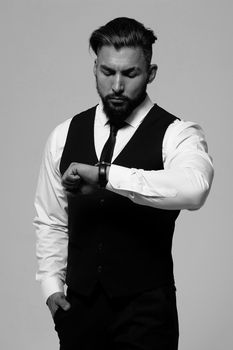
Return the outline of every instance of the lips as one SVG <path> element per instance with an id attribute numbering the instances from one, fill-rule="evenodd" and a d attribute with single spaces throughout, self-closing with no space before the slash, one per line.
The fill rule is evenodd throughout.
<path id="1" fill-rule="evenodd" d="M 108 99 L 109 101 L 115 104 L 121 104 L 126 102 L 126 99 L 118 97 L 112 97 Z"/>
<path id="2" fill-rule="evenodd" d="M 124 102 L 124 99 L 118 98 L 110 98 L 111 101 L 118 102 Z"/>

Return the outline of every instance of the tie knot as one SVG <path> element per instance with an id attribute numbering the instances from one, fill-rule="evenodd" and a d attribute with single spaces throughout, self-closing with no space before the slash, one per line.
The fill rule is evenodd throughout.
<path id="1" fill-rule="evenodd" d="M 124 121 L 120 121 L 122 122 L 115 123 L 109 122 L 110 126 L 110 133 L 111 133 L 115 135 L 117 134 L 118 130 L 124 127 L 127 123 Z"/>

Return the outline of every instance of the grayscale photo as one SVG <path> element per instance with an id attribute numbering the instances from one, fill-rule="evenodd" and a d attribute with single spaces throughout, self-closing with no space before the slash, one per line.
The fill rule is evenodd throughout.
<path id="1" fill-rule="evenodd" d="M 0 349 L 50 350 L 216 350 L 232 348 L 232 267 L 231 179 L 232 79 L 232 5 L 230 1 L 196 1 L 172 0 L 120 1 L 111 3 L 107 0 L 91 1 L 58 0 L 36 1 L 0 1 L 2 49 L 2 175 L 3 204 L 2 285 L 2 331 L 0 337 Z"/>

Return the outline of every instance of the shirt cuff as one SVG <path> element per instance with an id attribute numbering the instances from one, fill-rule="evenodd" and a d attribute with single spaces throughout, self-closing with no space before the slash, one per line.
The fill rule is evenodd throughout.
<path id="1" fill-rule="evenodd" d="M 132 169 L 112 164 L 111 164 L 110 168 L 109 173 L 107 188 L 112 188 L 121 190 L 128 189 L 130 182 L 130 176 L 132 172 Z"/>
<path id="2" fill-rule="evenodd" d="M 41 282 L 41 286 L 43 298 L 45 299 L 45 303 L 46 302 L 49 296 L 57 292 L 64 292 L 64 284 L 61 280 L 56 277 L 49 277 L 47 278 Z"/>

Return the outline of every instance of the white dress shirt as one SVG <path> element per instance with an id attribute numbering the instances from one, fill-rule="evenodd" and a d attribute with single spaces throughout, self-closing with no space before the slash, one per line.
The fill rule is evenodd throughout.
<path id="1" fill-rule="evenodd" d="M 203 131 L 197 123 L 181 120 L 175 120 L 167 129 L 163 140 L 162 151 L 164 170 L 147 171 L 142 169 L 128 168 L 112 164 L 109 173 L 109 180 L 106 189 L 127 197 L 135 203 L 168 210 L 175 209 L 183 209 L 194 210 L 198 209 L 204 204 L 210 189 L 213 178 L 213 166 L 211 158 L 208 154 L 207 145 Z M 40 170 L 35 199 L 36 216 L 34 220 L 37 237 L 37 256 L 39 267 L 35 278 L 41 282 L 43 294 L 46 300 L 53 293 L 64 290 L 66 270 L 68 238 L 67 230 L 67 198 L 61 184 L 60 161 L 71 120 L 70 118 L 55 128 L 47 142 Z M 118 131 L 113 157 L 113 161 L 130 139 L 153 105 L 148 95 L 143 103 L 139 106 L 127 120 L 128 125 Z M 94 128 L 94 137 L 96 154 L 99 159 L 104 144 L 109 136 L 109 127 L 101 101 L 96 109 Z"/>

